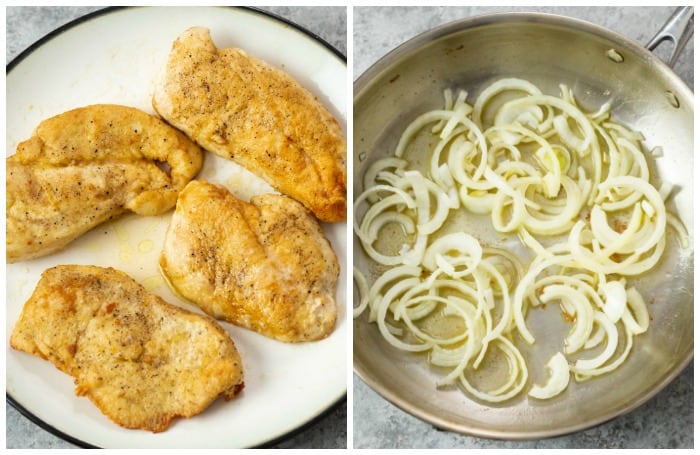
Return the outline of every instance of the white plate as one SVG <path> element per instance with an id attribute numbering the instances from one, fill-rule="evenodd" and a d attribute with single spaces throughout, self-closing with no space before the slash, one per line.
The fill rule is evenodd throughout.
<path id="1" fill-rule="evenodd" d="M 13 66 L 7 75 L 7 152 L 13 154 L 19 142 L 30 137 L 32 130 L 42 120 L 75 107 L 97 103 L 129 104 L 152 114 L 151 96 L 154 77 L 165 62 L 174 38 L 193 25 L 208 27 L 218 48 L 236 46 L 284 70 L 313 92 L 345 126 L 346 114 L 346 66 L 344 60 L 323 43 L 293 25 L 257 11 L 228 8 L 137 8 L 112 11 L 83 20 L 42 42 Z M 110 448 L 163 448 L 254 447 L 278 439 L 316 418 L 346 396 L 346 362 L 347 316 L 346 297 L 346 224 L 338 223 L 323 226 L 342 266 L 337 292 L 339 311 L 337 326 L 331 336 L 317 343 L 285 344 L 223 322 L 238 347 L 243 360 L 246 386 L 242 394 L 230 402 L 218 400 L 202 413 L 190 419 L 178 419 L 163 433 L 123 429 L 110 421 L 87 398 L 75 396 L 72 378 L 53 367 L 51 363 L 6 346 L 7 396 L 48 429 L 79 444 Z M 98 227 L 69 245 L 63 252 L 35 260 L 7 265 L 7 338 L 44 269 L 59 264 L 75 263 L 111 266 L 124 271 L 169 302 L 192 309 L 196 309 L 171 293 L 158 272 L 157 260 L 171 212 L 158 217 L 126 216 Z M 242 199 L 270 189 L 266 184 L 232 162 L 207 154 L 200 177 L 225 185 Z"/>

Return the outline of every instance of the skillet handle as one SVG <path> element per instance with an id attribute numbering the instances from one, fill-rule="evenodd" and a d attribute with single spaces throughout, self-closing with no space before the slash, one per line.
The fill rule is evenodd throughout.
<path id="1" fill-rule="evenodd" d="M 645 47 L 652 52 L 661 42 L 668 40 L 672 42 L 673 46 L 673 53 L 666 63 L 673 68 L 679 57 L 681 52 L 693 34 L 694 28 L 694 10 L 692 6 L 678 7 L 661 29 L 657 33 Z"/>

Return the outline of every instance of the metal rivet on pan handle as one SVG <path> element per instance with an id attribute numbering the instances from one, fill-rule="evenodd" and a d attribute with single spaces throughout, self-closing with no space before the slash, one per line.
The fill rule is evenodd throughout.
<path id="1" fill-rule="evenodd" d="M 675 65 L 682 51 L 693 34 L 694 28 L 694 8 L 691 6 L 678 7 L 664 25 L 650 41 L 645 47 L 652 52 L 661 42 L 669 40 L 673 45 L 673 52 L 670 58 L 666 63 L 671 67 Z"/>

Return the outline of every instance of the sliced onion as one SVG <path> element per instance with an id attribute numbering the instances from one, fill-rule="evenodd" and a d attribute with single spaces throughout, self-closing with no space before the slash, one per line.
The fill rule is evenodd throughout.
<path id="1" fill-rule="evenodd" d="M 575 318 L 573 328 L 567 336 L 564 342 L 566 354 L 574 353 L 582 348 L 592 332 L 594 316 L 594 310 L 585 297 L 575 289 L 568 286 L 554 284 L 545 287 L 540 297 L 541 301 L 546 303 L 556 299 L 561 299 L 563 304 L 569 306 L 573 311 Z"/>
<path id="2" fill-rule="evenodd" d="M 473 273 L 482 258 L 482 248 L 479 242 L 472 236 L 466 233 L 453 233 L 441 237 L 433 242 L 427 249 L 423 257 L 422 265 L 428 270 L 433 271 L 439 268 L 445 273 L 454 278 L 459 278 Z M 454 266 L 462 266 L 463 268 L 458 271 Z M 458 254 L 449 255 L 451 252 Z M 442 261 L 442 265 L 438 261 Z"/>
<path id="3" fill-rule="evenodd" d="M 548 399 L 558 395 L 566 389 L 570 380 L 570 371 L 568 362 L 562 353 L 560 351 L 550 358 L 546 365 L 549 372 L 549 377 L 547 381 L 543 386 L 535 385 L 529 389 L 528 395 L 534 398 L 541 399 Z"/>
<path id="4" fill-rule="evenodd" d="M 354 279 L 357 285 L 359 301 L 358 305 L 353 308 L 353 317 L 355 318 L 362 314 L 368 306 L 369 302 L 369 286 L 365 276 L 362 273 L 357 267 L 353 267 L 353 273 Z"/>
<path id="5" fill-rule="evenodd" d="M 626 306 L 627 300 L 627 295 L 624 284 L 619 281 L 607 281 L 602 290 L 605 300 L 604 308 L 603 309 L 605 314 L 613 324 L 615 323 L 621 318 Z"/>
<path id="6" fill-rule="evenodd" d="M 484 401 L 495 403 L 505 401 L 520 393 L 523 389 L 526 383 L 528 374 L 525 362 L 523 357 L 519 350 L 506 338 L 500 337 L 494 341 L 495 346 L 505 354 L 508 364 L 508 379 L 501 387 L 484 392 L 473 387 L 463 373 L 460 377 L 460 384 L 472 395 Z"/>
<path id="7" fill-rule="evenodd" d="M 583 372 L 593 370 L 600 367 L 611 358 L 617 349 L 618 341 L 618 332 L 613 322 L 603 313 L 599 311 L 596 311 L 594 317 L 596 323 L 603 328 L 607 341 L 605 349 L 592 359 L 580 359 L 576 361 L 575 365 L 576 371 Z"/>
<path id="8" fill-rule="evenodd" d="M 472 108 L 466 91 L 443 91 L 443 108 L 424 113 L 412 121 L 402 133 L 393 156 L 377 160 L 368 167 L 363 180 L 364 190 L 355 200 L 353 230 L 368 257 L 385 269 L 370 285 L 358 269 L 353 270 L 360 299 L 352 314 L 354 318 L 369 310 L 369 319 L 392 346 L 403 351 L 427 353 L 430 364 L 448 370 L 437 382 L 438 388 L 458 382 L 467 394 L 486 402 L 504 402 L 524 391 L 529 373 L 523 356 L 512 340 L 518 335 L 529 345 L 537 341 L 525 322 L 530 307 L 555 302 L 573 321 L 561 351 L 548 360 L 549 379 L 529 389 L 529 397 L 545 400 L 566 390 L 572 373 L 579 382 L 616 370 L 630 354 L 636 336 L 648 331 L 650 317 L 643 297 L 624 277 L 642 274 L 656 266 L 666 248 L 666 226 L 673 227 L 682 248 L 690 247 L 690 237 L 683 223 L 665 208 L 674 188 L 665 182 L 655 189 L 642 145 L 642 135 L 610 119 L 610 102 L 591 113 L 583 112 L 569 86 L 560 85 L 560 97 L 546 95 L 527 80 L 508 78 L 495 81 L 479 94 Z M 522 265 L 514 253 L 483 244 L 466 232 L 442 232 L 455 210 L 489 216 L 494 232 L 516 235 L 531 256 L 529 265 Z M 496 353 L 508 366 L 508 375 L 500 385 L 482 390 L 468 380 L 480 369 L 486 356 Z M 392 255 L 379 253 L 379 244 L 386 238 L 389 224 L 397 225 L 399 251 Z M 430 153 L 414 160 L 412 142 L 422 132 L 434 135 Z M 460 321 L 450 333 L 432 332 L 432 322 L 448 318 Z M 494 113 L 493 118 L 483 118 L 486 110 Z"/>

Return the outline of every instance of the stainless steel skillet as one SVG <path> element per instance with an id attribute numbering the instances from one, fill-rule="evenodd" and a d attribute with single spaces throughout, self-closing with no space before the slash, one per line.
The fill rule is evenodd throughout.
<path id="1" fill-rule="evenodd" d="M 663 146 L 664 156 L 656 162 L 656 173 L 679 186 L 674 206 L 692 233 L 693 113 L 692 93 L 669 68 L 640 45 L 602 28 L 576 20 L 543 14 L 501 14 L 474 18 L 446 25 L 417 37 L 396 49 L 363 74 L 355 83 L 354 160 L 355 194 L 367 163 L 392 150 L 403 128 L 419 113 L 440 106 L 442 88 L 459 87 L 475 93 L 497 77 L 514 76 L 526 78 L 555 95 L 561 82 L 573 87 L 579 102 L 593 108 L 610 99 L 615 118 L 644 133 L 648 147 Z M 360 377 L 383 396 L 409 412 L 443 428 L 476 435 L 503 438 L 535 438 L 571 432 L 594 425 L 639 406 L 674 378 L 692 358 L 693 332 L 693 250 L 680 252 L 676 248 L 659 270 L 640 281 L 650 299 L 655 302 L 651 309 L 654 319 L 653 328 L 638 345 L 623 370 L 575 388 L 559 401 L 536 405 L 523 398 L 496 408 L 471 401 L 458 391 L 438 392 L 424 359 L 399 354 L 379 337 L 375 326 L 366 325 L 364 317 L 355 321 L 355 369 Z M 355 264 L 367 271 L 368 267 L 360 247 L 355 247 Z"/>

